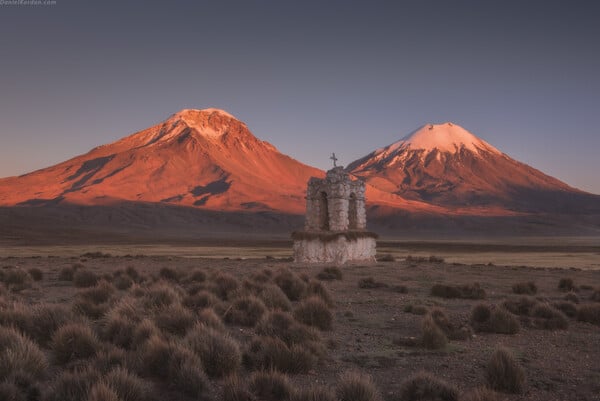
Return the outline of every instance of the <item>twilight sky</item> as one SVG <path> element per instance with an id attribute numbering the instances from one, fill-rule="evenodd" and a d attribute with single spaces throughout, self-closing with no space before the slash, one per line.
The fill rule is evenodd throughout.
<path id="1" fill-rule="evenodd" d="M 600 6 L 596 1 L 510 0 L 495 1 L 425 0 L 397 1 L 308 0 L 170 1 L 56 0 L 56 6 L 0 6 L 0 177 L 21 174 L 59 162 L 157 123 L 180 109 L 216 107 L 227 110 L 246 123 L 255 135 L 274 144 L 279 150 L 307 164 L 328 169 L 330 152 L 335 151 L 343 165 L 378 148 L 392 143 L 425 123 L 455 122 L 515 158 L 582 189 L 600 194 Z"/>

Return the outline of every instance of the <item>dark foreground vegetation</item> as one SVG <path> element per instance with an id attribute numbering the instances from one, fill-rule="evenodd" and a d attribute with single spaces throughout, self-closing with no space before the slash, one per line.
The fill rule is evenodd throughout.
<path id="1" fill-rule="evenodd" d="M 599 272 L 451 265 L 438 258 L 405 261 L 381 260 L 377 265 L 333 267 L 297 266 L 283 260 L 197 260 L 155 257 L 117 257 L 91 252 L 78 258 L 5 258 L 0 267 L 0 400 L 94 401 L 191 400 L 289 400 L 294 401 L 455 400 L 546 399 L 557 394 L 558 399 L 592 400 L 599 394 L 600 282 Z"/>

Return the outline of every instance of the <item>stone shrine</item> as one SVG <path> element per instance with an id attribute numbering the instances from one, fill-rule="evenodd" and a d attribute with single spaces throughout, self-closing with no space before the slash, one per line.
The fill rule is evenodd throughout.
<path id="1" fill-rule="evenodd" d="M 371 262 L 375 260 L 376 234 L 366 230 L 365 191 L 365 182 L 358 180 L 352 180 L 341 166 L 335 166 L 336 159 L 333 155 L 334 168 L 327 172 L 325 179 L 311 177 L 308 182 L 306 198 L 307 202 L 305 226 L 303 231 L 297 231 L 292 234 L 294 255 L 295 262 L 308 263 L 336 263 L 341 264 L 354 261 Z"/>

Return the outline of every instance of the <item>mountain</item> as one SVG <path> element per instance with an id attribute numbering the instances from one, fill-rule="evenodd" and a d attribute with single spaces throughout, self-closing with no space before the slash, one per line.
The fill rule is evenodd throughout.
<path id="1" fill-rule="evenodd" d="M 531 213 L 600 213 L 600 196 L 585 193 L 510 157 L 458 125 L 448 122 L 443 124 L 427 124 L 397 142 L 372 152 L 348 165 L 347 170 L 379 190 L 398 195 L 404 198 L 449 208 L 465 207 L 501 208 L 509 211 Z"/>
<path id="2" fill-rule="evenodd" d="M 56 165 L 21 176 L 0 179 L 0 206 L 31 206 L 65 204 L 86 205 L 112 205 L 121 202 L 146 202 L 223 211 L 277 211 L 300 214 L 304 212 L 306 183 L 311 176 L 324 176 L 322 171 L 299 162 L 279 152 L 274 146 L 253 136 L 246 125 L 225 111 L 214 109 L 197 110 L 185 109 L 171 116 L 160 124 L 141 131 L 110 144 L 97 147 L 85 154 Z"/>

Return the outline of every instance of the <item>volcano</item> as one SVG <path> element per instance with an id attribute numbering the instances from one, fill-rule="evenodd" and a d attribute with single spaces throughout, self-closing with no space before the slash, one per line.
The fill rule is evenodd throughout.
<path id="1" fill-rule="evenodd" d="M 308 179 L 312 176 L 324 176 L 323 172 L 282 154 L 272 145 L 255 137 L 246 125 L 227 112 L 217 109 L 186 109 L 172 115 L 160 124 L 141 131 L 110 144 L 97 147 L 85 154 L 51 167 L 17 177 L 0 179 L 0 206 L 36 206 L 60 204 L 91 205 L 109 205 L 125 201 L 132 202 L 161 203 L 166 205 L 187 206 L 220 211 L 277 211 L 300 214 L 305 208 L 304 193 Z"/>
<path id="2" fill-rule="evenodd" d="M 494 207 L 516 212 L 535 213 L 553 213 L 574 214 L 600 211 L 600 196 L 585 193 L 510 157 L 458 125 L 448 122 L 443 124 L 426 124 L 402 139 L 383 148 L 378 149 L 348 165 L 347 170 L 377 189 L 409 199 L 449 208 L 462 207 Z"/>

